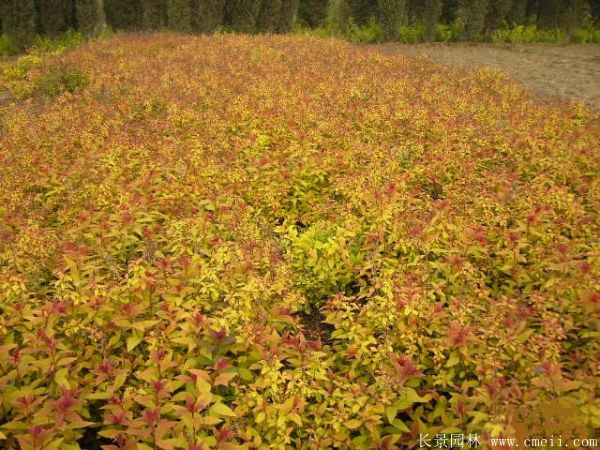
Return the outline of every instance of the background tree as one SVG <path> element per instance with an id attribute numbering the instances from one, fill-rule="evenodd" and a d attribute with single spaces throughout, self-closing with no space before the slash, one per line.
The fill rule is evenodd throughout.
<path id="1" fill-rule="evenodd" d="M 193 29 L 200 33 L 212 33 L 223 24 L 224 20 L 225 4 L 225 0 L 195 0 L 195 4 L 193 14 Z"/>
<path id="2" fill-rule="evenodd" d="M 34 0 L 2 0 L 0 3 L 0 17 L 2 17 L 3 31 L 8 34 L 13 45 L 20 49 L 24 49 L 31 43 L 36 31 L 36 9 Z"/>
<path id="3" fill-rule="evenodd" d="M 451 23 L 455 21 L 458 16 L 459 6 L 459 0 L 445 0 L 443 3 L 441 20 L 446 23 Z"/>
<path id="4" fill-rule="evenodd" d="M 436 26 L 440 21 L 442 15 L 443 7 L 443 0 L 423 0 L 422 4 L 423 4 L 420 21 L 422 22 L 425 27 L 425 36 L 426 40 L 432 40 L 435 38 Z"/>
<path id="5" fill-rule="evenodd" d="M 192 32 L 192 6 L 190 0 L 167 0 L 167 7 L 168 27 L 173 30 L 181 32 Z"/>
<path id="6" fill-rule="evenodd" d="M 301 0 L 299 3 L 299 8 L 298 15 L 303 25 L 313 28 L 317 27 L 325 22 L 325 19 L 327 15 L 327 0 Z"/>
<path id="7" fill-rule="evenodd" d="M 569 34 L 576 28 L 590 25 L 592 20 L 590 6 L 588 2 L 584 0 L 566 0 L 564 7 L 561 26 L 564 27 Z"/>
<path id="8" fill-rule="evenodd" d="M 387 40 L 395 40 L 402 25 L 410 25 L 424 29 L 424 40 L 434 40 L 438 23 L 457 24 L 462 28 L 464 40 L 480 40 L 490 37 L 496 29 L 529 23 L 545 29 L 562 28 L 570 34 L 574 29 L 600 25 L 600 0 L 0 0 L 0 32 L 9 34 L 16 47 L 25 48 L 36 33 L 55 36 L 68 29 L 76 29 L 87 35 L 92 35 L 101 30 L 106 22 L 115 30 L 158 30 L 165 27 L 182 32 L 212 33 L 222 25 L 241 33 L 267 32 L 272 33 L 284 33 L 290 31 L 298 19 L 301 24 L 313 27 L 321 26 L 332 27 L 342 33 L 347 33 L 351 24 L 368 25 L 370 20 L 377 20 Z"/>
<path id="9" fill-rule="evenodd" d="M 142 28 L 148 30 L 157 30 L 166 26 L 167 20 L 167 13 L 165 0 L 144 0 L 141 4 Z"/>
<path id="10" fill-rule="evenodd" d="M 565 0 L 544 0 L 537 3 L 537 24 L 542 28 L 551 29 L 560 27 L 564 12 Z"/>
<path id="11" fill-rule="evenodd" d="M 513 0 L 510 10 L 507 17 L 507 21 L 510 26 L 517 25 L 524 25 L 527 21 L 527 0 Z"/>
<path id="12" fill-rule="evenodd" d="M 41 27 L 41 32 L 46 35 L 53 37 L 65 30 L 64 0 L 39 0 L 39 20 Z"/>
<path id="13" fill-rule="evenodd" d="M 378 9 L 378 0 L 347 0 L 351 10 L 351 16 L 354 23 L 361 25 L 368 23 L 371 18 L 376 18 Z"/>
<path id="14" fill-rule="evenodd" d="M 444 4 L 443 0 L 411 0 L 408 5 L 408 10 L 409 22 L 423 26 L 425 30 L 425 40 L 434 40 L 436 25 L 441 19 L 444 8 Z"/>
<path id="15" fill-rule="evenodd" d="M 261 8 L 261 0 L 228 0 L 226 3 L 226 23 L 235 31 L 243 33 L 253 33 L 257 31 L 257 21 Z"/>
<path id="16" fill-rule="evenodd" d="M 276 31 L 280 33 L 286 33 L 292 30 L 296 19 L 298 15 L 299 4 L 299 0 L 283 0 L 280 12 L 278 25 Z"/>
<path id="17" fill-rule="evenodd" d="M 279 25 L 279 21 L 283 5 L 283 0 L 261 0 L 260 8 L 256 23 L 257 30 L 261 32 L 276 32 Z"/>
<path id="18" fill-rule="evenodd" d="M 107 21 L 110 26 L 115 29 L 130 30 L 140 29 L 143 19 L 143 9 L 141 0 L 104 0 Z"/>
<path id="19" fill-rule="evenodd" d="M 399 28 L 407 23 L 407 4 L 406 0 L 379 0 L 378 4 L 379 12 L 379 20 L 386 40 L 395 40 L 398 35 Z"/>
<path id="20" fill-rule="evenodd" d="M 348 31 L 352 18 L 352 9 L 348 0 L 330 0 L 328 7 L 326 21 L 328 26 L 335 28 L 340 32 L 345 33 Z"/>
<path id="21" fill-rule="evenodd" d="M 600 0 L 590 0 L 590 10 L 592 18 L 593 25 L 597 27 L 600 27 Z"/>
<path id="22" fill-rule="evenodd" d="M 463 24 L 465 37 L 469 40 L 480 40 L 482 36 L 489 5 L 489 0 L 460 0 L 459 19 Z"/>
<path id="23" fill-rule="evenodd" d="M 74 29 L 74 30 L 78 29 L 77 25 L 76 10 L 76 0 L 63 0 L 63 15 L 65 22 L 65 29 Z"/>
<path id="24" fill-rule="evenodd" d="M 96 0 L 76 0 L 75 7 L 77 26 L 79 30 L 85 35 L 93 35 L 99 30 L 104 11 L 101 4 Z"/>
<path id="25" fill-rule="evenodd" d="M 506 23 L 512 8 L 513 0 L 495 0 L 490 2 L 488 12 L 486 16 L 485 26 L 488 37 L 495 30 L 501 28 Z"/>

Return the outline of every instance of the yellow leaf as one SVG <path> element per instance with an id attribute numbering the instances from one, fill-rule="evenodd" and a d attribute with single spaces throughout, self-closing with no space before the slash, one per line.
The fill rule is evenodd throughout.
<path id="1" fill-rule="evenodd" d="M 229 407 L 224 404 L 220 403 L 215 403 L 210 409 L 209 415 L 213 416 L 218 415 L 216 416 L 221 416 L 236 417 L 236 415 Z"/>
<path id="2" fill-rule="evenodd" d="M 457 353 L 456 352 L 452 352 L 445 366 L 449 368 L 452 367 L 460 362 L 460 360 Z"/>
<path id="3" fill-rule="evenodd" d="M 129 352 L 133 351 L 138 344 L 142 341 L 142 338 L 141 338 L 136 335 L 132 335 L 127 338 L 127 351 Z"/>
<path id="4" fill-rule="evenodd" d="M 346 421 L 344 424 L 346 427 L 347 428 L 351 430 L 355 430 L 359 428 L 362 424 L 362 421 L 357 419 L 353 419 Z"/>
<path id="5" fill-rule="evenodd" d="M 397 415 L 398 409 L 392 406 L 388 406 L 385 410 L 385 413 L 389 423 L 391 424 Z"/>
<path id="6" fill-rule="evenodd" d="M 410 430 L 404 422 L 399 419 L 396 419 L 392 421 L 392 425 L 397 429 L 403 432 L 410 433 Z"/>
<path id="7" fill-rule="evenodd" d="M 68 372 L 68 368 L 63 368 L 59 370 L 58 370 L 55 375 L 54 380 L 59 387 L 66 389 L 70 389 L 70 385 L 67 379 Z"/>
<path id="8" fill-rule="evenodd" d="M 302 427 L 302 420 L 300 415 L 296 413 L 293 413 L 289 415 L 290 420 L 291 420 L 295 423 L 300 427 Z"/>

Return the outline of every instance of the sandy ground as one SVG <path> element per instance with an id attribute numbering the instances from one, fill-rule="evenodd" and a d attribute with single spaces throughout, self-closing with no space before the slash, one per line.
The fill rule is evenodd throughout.
<path id="1" fill-rule="evenodd" d="M 389 54 L 426 55 L 438 62 L 468 70 L 481 66 L 485 66 L 503 71 L 529 89 L 542 101 L 571 100 L 583 100 L 600 110 L 600 44 L 576 44 L 568 45 L 546 44 L 525 44 L 519 45 L 497 44 L 449 44 L 433 43 L 412 45 L 396 44 L 387 44 L 368 46 L 372 49 Z"/>

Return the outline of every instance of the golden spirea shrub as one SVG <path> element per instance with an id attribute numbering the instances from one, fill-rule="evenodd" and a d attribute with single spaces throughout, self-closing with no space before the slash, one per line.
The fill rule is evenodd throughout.
<path id="1" fill-rule="evenodd" d="M 420 435 L 479 434 L 484 449 L 490 437 L 538 429 L 546 412 L 572 422 L 553 421 L 546 436 L 577 430 L 591 437 L 600 427 L 599 371 L 600 363 L 600 123 L 594 113 L 579 106 L 535 104 L 521 88 L 491 71 L 459 72 L 424 59 L 385 56 L 338 41 L 306 37 L 147 35 L 121 35 L 4 70 L 3 84 L 15 88 L 13 101 L 1 107 L 0 157 L 0 447 L 8 449 L 375 449 L 418 448 Z"/>

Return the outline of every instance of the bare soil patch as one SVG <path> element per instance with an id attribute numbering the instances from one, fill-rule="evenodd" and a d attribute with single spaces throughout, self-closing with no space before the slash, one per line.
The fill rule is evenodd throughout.
<path id="1" fill-rule="evenodd" d="M 368 47 L 387 54 L 400 54 L 429 57 L 440 63 L 468 70 L 483 66 L 503 71 L 513 79 L 521 83 L 543 101 L 573 101 L 582 100 L 600 110 L 600 44 L 571 44 L 567 45 L 549 44 L 519 44 L 511 45 L 505 44 L 431 43 L 410 45 L 402 44 L 383 44 Z"/>

